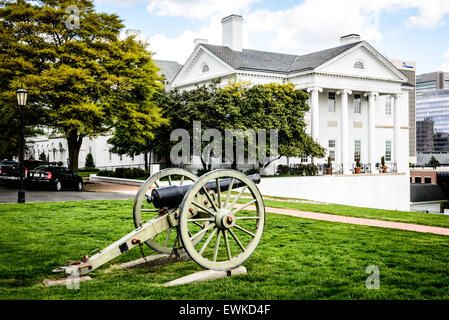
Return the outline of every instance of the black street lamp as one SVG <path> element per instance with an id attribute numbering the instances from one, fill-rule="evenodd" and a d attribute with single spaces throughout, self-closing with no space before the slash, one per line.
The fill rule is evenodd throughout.
<path id="1" fill-rule="evenodd" d="M 25 172 L 24 163 L 24 125 L 23 108 L 26 104 L 27 96 L 27 90 L 23 88 L 19 88 L 16 92 L 18 104 L 20 108 L 20 138 L 19 144 L 20 148 L 19 152 L 20 172 L 20 188 L 18 192 L 18 203 L 25 203 L 24 179 Z"/>

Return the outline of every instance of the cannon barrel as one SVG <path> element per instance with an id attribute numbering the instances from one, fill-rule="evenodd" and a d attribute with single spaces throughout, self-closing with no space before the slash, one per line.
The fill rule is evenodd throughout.
<path id="1" fill-rule="evenodd" d="M 170 186 L 154 189 L 153 189 L 151 194 L 151 198 L 148 198 L 148 201 L 153 203 L 156 208 L 172 208 L 178 206 L 182 201 L 185 195 L 192 186 L 193 185 L 187 185 L 183 186 Z M 220 189 L 222 192 L 228 190 L 230 185 L 231 178 L 228 178 L 220 180 Z M 252 175 L 248 175 L 247 177 L 256 184 L 260 183 L 261 179 L 260 174 L 254 174 Z M 217 191 L 217 185 L 215 181 L 211 181 L 205 184 L 206 189 Z M 245 184 L 241 181 L 237 179 L 234 179 L 232 189 L 236 189 L 244 186 Z"/>

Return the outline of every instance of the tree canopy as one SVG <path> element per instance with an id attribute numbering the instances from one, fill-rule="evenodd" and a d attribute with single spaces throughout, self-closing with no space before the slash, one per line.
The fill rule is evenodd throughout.
<path id="1" fill-rule="evenodd" d="M 189 91 L 179 91 L 175 90 L 158 96 L 158 101 L 170 123 L 158 129 L 154 140 L 155 144 L 152 150 L 167 154 L 176 142 L 170 142 L 170 133 L 174 130 L 179 128 L 186 129 L 192 138 L 193 132 L 193 121 L 201 121 L 202 134 L 206 129 L 213 128 L 218 129 L 223 135 L 224 130 L 228 129 L 255 130 L 264 129 L 268 131 L 272 129 L 278 129 L 278 157 L 272 158 L 262 165 L 265 166 L 273 160 L 282 156 L 297 157 L 305 155 L 315 157 L 321 157 L 325 155 L 324 149 L 305 132 L 306 124 L 303 117 L 309 108 L 306 102 L 308 95 L 301 90 L 296 90 L 293 84 L 280 84 L 276 83 L 252 85 L 240 82 L 232 82 L 228 85 L 221 87 L 218 82 L 207 85 L 203 85 Z M 271 143 L 267 133 L 267 146 Z M 206 170 L 206 161 L 202 158 L 204 167 Z M 203 148 L 209 142 L 203 142 Z M 233 158 L 234 165 L 237 159 Z"/>
<path id="2" fill-rule="evenodd" d="M 4 114 L 15 107 L 15 90 L 21 86 L 28 90 L 28 103 L 26 109 L 27 124 L 48 126 L 67 137 L 69 152 L 69 165 L 75 172 L 78 168 L 78 155 L 84 137 L 113 133 L 113 128 L 126 129 L 132 136 L 136 131 L 143 137 L 152 138 L 154 129 L 166 122 L 161 117 L 161 111 L 152 99 L 153 93 L 163 86 L 157 73 L 158 69 L 151 60 L 152 53 L 146 50 L 147 44 L 136 41 L 132 36 L 123 40 L 118 37 L 123 25 L 121 20 L 116 14 L 97 13 L 91 0 L 48 0 L 28 1 L 20 0 L 15 2 L 0 0 L 0 66 L 0 101 Z M 75 5 L 77 10 L 68 10 Z"/>

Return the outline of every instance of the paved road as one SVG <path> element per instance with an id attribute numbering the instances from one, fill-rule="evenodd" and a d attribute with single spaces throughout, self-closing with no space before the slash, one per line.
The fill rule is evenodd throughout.
<path id="1" fill-rule="evenodd" d="M 50 190 L 25 190 L 26 194 L 26 202 L 57 202 L 68 201 L 91 200 L 113 200 L 132 199 L 136 196 L 134 192 L 103 192 L 95 190 L 92 186 L 87 187 L 86 185 L 88 191 L 77 192 L 77 191 L 64 190 L 59 192 Z M 17 189 L 0 185 L 0 203 L 17 203 Z"/>

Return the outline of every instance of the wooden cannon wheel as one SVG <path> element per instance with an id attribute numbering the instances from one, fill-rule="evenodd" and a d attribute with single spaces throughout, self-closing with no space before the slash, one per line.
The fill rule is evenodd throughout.
<path id="1" fill-rule="evenodd" d="M 134 224 L 137 229 L 145 223 L 161 215 L 175 210 L 179 210 L 179 205 L 174 208 L 170 208 L 168 212 L 162 212 L 151 204 L 147 202 L 147 198 L 151 198 L 151 192 L 154 188 L 158 188 L 167 184 L 181 186 L 191 184 L 197 180 L 197 176 L 188 171 L 177 168 L 167 168 L 169 169 L 164 169 L 150 176 L 140 188 L 135 199 L 133 209 L 133 214 Z M 180 250 L 180 244 L 177 245 L 177 231 L 175 226 L 160 234 L 159 234 L 153 239 L 145 241 L 148 247 L 158 252 L 163 253 L 170 254 L 175 246 Z"/>
<path id="2" fill-rule="evenodd" d="M 219 170 L 209 172 L 198 179 L 189 190 L 185 196 L 180 208 L 179 229 L 181 240 L 184 248 L 191 258 L 203 267 L 214 270 L 229 270 L 238 266 L 251 256 L 260 241 L 263 232 L 265 220 L 265 211 L 263 199 L 255 183 L 242 173 L 234 170 Z M 230 185 L 227 191 L 220 190 L 220 182 L 228 180 Z M 241 188 L 232 190 L 232 186 L 237 182 L 241 184 Z M 198 224 L 208 222 L 201 229 L 197 229 Z M 248 210 L 248 206 L 254 206 L 255 209 Z M 212 191 L 211 182 L 214 186 Z M 249 193 L 242 197 L 245 192 Z"/>

